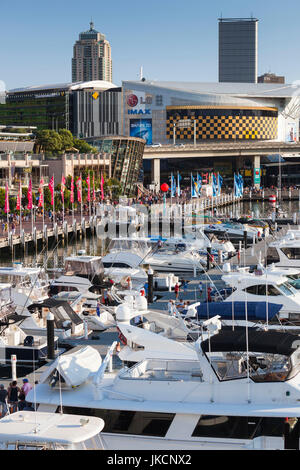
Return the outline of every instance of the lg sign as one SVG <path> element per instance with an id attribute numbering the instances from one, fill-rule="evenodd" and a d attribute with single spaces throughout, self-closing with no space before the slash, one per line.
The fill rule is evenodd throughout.
<path id="1" fill-rule="evenodd" d="M 138 102 L 138 97 L 136 95 L 132 94 L 128 96 L 127 102 L 128 106 L 133 107 L 137 106 Z"/>

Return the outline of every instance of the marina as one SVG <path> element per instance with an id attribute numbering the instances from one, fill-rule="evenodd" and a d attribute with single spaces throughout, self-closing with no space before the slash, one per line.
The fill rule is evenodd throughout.
<path id="1" fill-rule="evenodd" d="M 20 385 L 26 378 L 32 387 L 25 399 L 37 415 L 45 413 L 56 413 L 62 406 L 63 416 L 80 415 L 82 420 L 93 416 L 103 424 L 96 440 L 87 440 L 83 448 L 111 449 L 219 449 L 284 448 L 298 445 L 297 405 L 287 399 L 285 405 L 276 405 L 276 390 L 285 385 L 286 394 L 294 393 L 293 373 L 286 366 L 296 359 L 284 359 L 285 355 L 297 354 L 290 345 L 273 351 L 276 344 L 296 344 L 300 328 L 297 283 L 300 267 L 297 261 L 282 266 L 269 247 L 276 246 L 296 246 L 299 225 L 272 223 L 273 205 L 267 202 L 264 210 L 271 212 L 253 227 L 244 223 L 239 239 L 236 232 L 221 231 L 213 235 L 205 232 L 208 220 L 214 220 L 213 225 L 237 224 L 229 221 L 241 219 L 245 213 L 254 213 L 258 207 L 239 201 L 227 209 L 227 213 L 201 211 L 204 223 L 199 225 L 200 217 L 190 225 L 187 206 L 183 212 L 183 237 L 169 236 L 159 228 L 159 236 L 145 236 L 136 223 L 136 235 L 130 233 L 124 238 L 124 226 L 112 241 L 97 238 L 97 229 L 77 239 L 61 241 L 40 257 L 35 249 L 11 267 L 0 266 L 0 281 L 10 281 L 9 306 L 1 321 L 3 332 L 14 349 L 6 347 L 6 360 L 2 355 L 0 373 L 4 389 L 8 389 L 14 379 Z M 30 353 L 28 363 L 16 347 L 19 340 L 20 351 L 38 343 L 37 334 L 44 338 L 45 349 L 42 358 Z M 273 402 L 268 405 L 260 391 L 262 385 L 272 390 Z M 264 287 L 265 295 L 242 294 L 253 285 Z M 165 387 L 172 387 L 172 398 L 161 402 Z M 259 376 L 255 364 L 260 362 L 269 373 Z M 233 396 L 230 387 L 232 380 L 242 388 Z M 41 267 L 22 267 L 30 258 Z M 180 256 L 190 264 L 189 270 L 181 268 Z M 286 434 L 285 417 L 289 416 L 291 432 Z M 23 441 L 25 448 L 40 446 L 36 443 Z M 32 287 L 25 283 L 26 276 L 32 276 Z M 60 442 L 51 447 L 76 446 Z M 246 421 L 250 416 L 253 429 L 247 428 Z M 124 225 L 124 218 L 110 220 Z M 273 381 L 274 369 L 281 378 Z M 166 213 L 155 212 L 162 217 L 165 225 Z M 132 225 L 133 212 L 125 225 Z M 210 429 L 209 419 L 218 424 Z M 38 290 L 46 288 L 44 299 Z M 237 422 L 235 433 L 228 431 Z M 258 337 L 266 337 L 259 347 Z M 191 205 L 197 217 L 197 206 Z M 280 297 L 281 284 L 285 289 Z M 19 276 L 16 284 L 12 276 Z M 13 411 L 8 401 L 7 410 Z M 250 350 L 253 342 L 255 353 Z"/>

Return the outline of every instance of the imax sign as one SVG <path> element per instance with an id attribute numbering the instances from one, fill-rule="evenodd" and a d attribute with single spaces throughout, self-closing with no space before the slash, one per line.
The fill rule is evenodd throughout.
<path id="1" fill-rule="evenodd" d="M 134 109 L 136 110 L 129 109 L 128 112 L 129 115 L 151 115 L 151 109 L 138 109 L 140 110 Z"/>

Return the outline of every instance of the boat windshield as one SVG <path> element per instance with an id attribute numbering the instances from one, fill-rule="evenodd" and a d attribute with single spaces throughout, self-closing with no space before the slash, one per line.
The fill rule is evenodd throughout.
<path id="1" fill-rule="evenodd" d="M 295 363 L 292 367 L 292 362 L 288 356 L 277 354 L 255 353 L 248 353 L 245 351 L 240 352 L 235 352 L 207 353 L 208 358 L 217 376 L 221 381 L 239 379 L 249 376 L 254 382 L 280 382 L 285 381 L 291 377 L 292 370 L 295 370 Z"/>
<path id="2" fill-rule="evenodd" d="M 80 259 L 67 259 L 65 263 L 65 268 L 66 274 L 72 274 L 76 273 L 76 275 L 84 275 L 93 276 L 102 272 L 103 272 L 103 265 L 101 259 L 83 259 L 85 258 Z"/>
<path id="3" fill-rule="evenodd" d="M 150 239 L 149 241 L 136 239 L 112 239 L 108 247 L 108 252 L 117 252 L 128 251 L 138 253 L 146 253 L 150 250 L 151 246 Z"/>
<path id="4" fill-rule="evenodd" d="M 295 295 L 297 292 L 297 291 L 289 282 L 285 282 L 277 286 L 278 288 L 284 295 L 291 296 Z"/>

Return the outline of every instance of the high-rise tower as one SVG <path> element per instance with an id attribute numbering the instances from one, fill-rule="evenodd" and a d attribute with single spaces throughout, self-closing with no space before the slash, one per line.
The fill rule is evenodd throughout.
<path id="1" fill-rule="evenodd" d="M 257 83 L 257 48 L 258 26 L 258 19 L 252 18 L 219 18 L 219 82 L 236 82 Z"/>
<path id="2" fill-rule="evenodd" d="M 89 31 L 79 33 L 79 38 L 74 45 L 72 63 L 72 82 L 82 81 L 101 80 L 112 82 L 112 71 L 111 48 L 109 42 L 105 39 L 105 35 L 99 32 L 94 29 L 94 24 L 91 20 Z"/>

